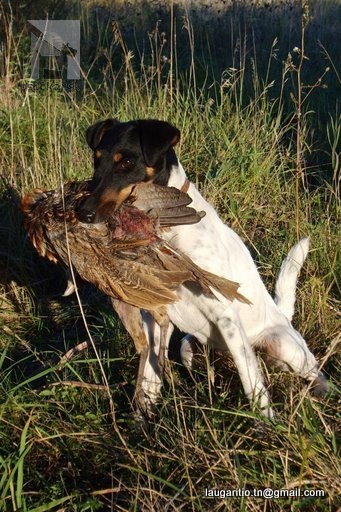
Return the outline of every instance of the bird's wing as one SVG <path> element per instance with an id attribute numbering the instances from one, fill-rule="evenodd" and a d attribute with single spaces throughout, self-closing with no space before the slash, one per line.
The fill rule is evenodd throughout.
<path id="1" fill-rule="evenodd" d="M 148 310 L 154 310 L 164 305 L 176 302 L 177 298 L 175 291 L 180 285 L 190 277 L 190 273 L 186 270 L 165 270 L 160 266 L 152 266 L 148 263 L 148 259 L 143 262 L 127 260 L 116 256 L 111 253 L 97 247 L 88 245 L 82 249 L 77 242 L 76 246 L 69 239 L 70 258 L 74 267 L 82 278 L 92 283 L 108 296 L 119 299 L 134 306 Z M 62 256 L 66 257 L 63 251 Z M 58 252 L 58 246 L 55 247 Z"/>
<path id="2" fill-rule="evenodd" d="M 153 184 L 148 184 L 142 183 L 135 186 L 132 192 L 131 201 L 134 206 L 143 211 L 155 219 L 157 219 L 158 225 L 163 228 L 179 225 L 198 223 L 205 214 L 203 211 L 198 212 L 193 208 L 187 206 L 193 201 L 189 195 L 173 187 L 166 187 Z"/>
<path id="3" fill-rule="evenodd" d="M 165 268 L 169 268 L 170 270 L 175 267 L 181 262 L 182 266 L 192 273 L 192 278 L 188 281 L 197 281 L 205 294 L 212 295 L 212 289 L 216 290 L 229 300 L 235 300 L 248 304 L 252 303 L 244 296 L 238 292 L 239 283 L 230 280 L 212 273 L 196 265 L 189 257 L 179 250 L 172 247 L 170 243 L 165 242 L 162 247 L 156 248 L 155 249 L 158 253 L 159 257 L 162 261 Z M 171 254 L 174 258 L 169 258 Z M 171 266 L 168 264 L 171 260 Z"/>

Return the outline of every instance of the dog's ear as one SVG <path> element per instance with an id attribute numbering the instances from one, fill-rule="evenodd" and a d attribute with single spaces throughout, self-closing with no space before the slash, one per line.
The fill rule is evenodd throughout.
<path id="1" fill-rule="evenodd" d="M 116 124 L 119 122 L 112 118 L 106 120 L 97 122 L 89 127 L 86 131 L 86 140 L 91 149 L 95 150 L 98 145 L 106 132 Z"/>
<path id="2" fill-rule="evenodd" d="M 139 126 L 140 138 L 142 149 L 145 161 L 149 166 L 153 167 L 159 158 L 180 141 L 180 131 L 169 123 L 164 121 L 152 120 L 140 120 L 138 126 Z"/>

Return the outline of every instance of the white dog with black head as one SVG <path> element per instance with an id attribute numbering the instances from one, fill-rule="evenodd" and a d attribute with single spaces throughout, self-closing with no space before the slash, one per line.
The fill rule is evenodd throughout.
<path id="1" fill-rule="evenodd" d="M 274 415 L 268 394 L 254 349 L 259 347 L 271 357 L 280 367 L 293 372 L 311 383 L 317 394 L 323 394 L 327 389 L 327 382 L 304 339 L 291 324 L 294 308 L 297 276 L 308 251 L 309 242 L 305 238 L 293 248 L 284 262 L 276 286 L 275 301 L 267 291 L 249 251 L 241 239 L 233 230 L 223 223 L 214 209 L 202 196 L 193 183 L 189 182 L 173 148 L 180 138 L 180 131 L 168 123 L 154 120 L 138 120 L 123 123 L 113 119 L 97 122 L 87 130 L 87 141 L 94 153 L 94 172 L 92 184 L 92 193 L 83 205 L 82 217 L 91 223 L 102 219 L 101 212 L 108 211 L 111 202 L 114 208 L 129 195 L 132 184 L 144 181 L 152 181 L 157 184 L 176 187 L 187 192 L 192 199 L 191 207 L 207 213 L 197 225 L 172 227 L 164 236 L 202 268 L 240 284 L 239 292 L 252 302 L 248 304 L 235 300 L 231 303 L 216 291 L 214 298 L 198 294 L 195 284 L 183 285 L 179 293 L 180 301 L 168 307 L 168 314 L 172 324 L 169 329 L 169 339 L 174 325 L 184 332 L 193 334 L 201 344 L 210 343 L 216 349 L 229 351 L 238 370 L 245 393 L 252 404 L 257 404 L 264 415 L 271 419 Z M 146 327 L 150 341 L 150 354 L 145 369 L 143 387 L 147 399 L 154 402 L 159 394 L 161 386 L 161 376 L 155 369 L 155 359 L 159 350 L 158 326 L 152 325 L 147 318 Z"/>

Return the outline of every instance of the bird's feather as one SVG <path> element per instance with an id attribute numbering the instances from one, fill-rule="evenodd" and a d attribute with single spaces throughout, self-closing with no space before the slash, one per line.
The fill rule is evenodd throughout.
<path id="1" fill-rule="evenodd" d="M 48 191 L 37 190 L 22 199 L 22 210 L 24 214 L 24 223 L 33 244 L 40 254 L 54 261 L 62 261 L 67 267 L 71 264 L 83 279 L 92 283 L 108 296 L 122 301 L 133 306 L 154 312 L 164 310 L 164 306 L 177 301 L 177 289 L 183 284 L 190 282 L 197 282 L 203 293 L 212 295 L 212 287 L 230 300 L 236 299 L 248 302 L 238 291 L 238 284 L 199 268 L 191 259 L 162 239 L 162 229 L 167 226 L 199 222 L 203 214 L 188 206 L 190 199 L 188 195 L 175 188 L 141 184 L 134 187 L 132 194 L 119 210 L 112 212 L 107 221 L 95 224 L 81 223 L 77 218 L 77 209 L 88 193 L 88 181 L 66 183 L 59 189 Z"/>

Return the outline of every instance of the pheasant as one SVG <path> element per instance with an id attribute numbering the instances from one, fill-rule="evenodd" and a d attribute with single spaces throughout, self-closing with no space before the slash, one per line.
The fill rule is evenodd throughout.
<path id="1" fill-rule="evenodd" d="M 140 387 L 143 374 L 143 367 L 148 354 L 148 344 L 143 328 L 140 309 L 148 310 L 159 325 L 165 328 L 168 324 L 167 305 L 177 301 L 177 288 L 189 282 L 196 282 L 201 293 L 212 295 L 212 287 L 230 300 L 236 299 L 248 302 L 238 291 L 238 284 L 199 268 L 190 258 L 162 239 L 162 231 L 173 225 L 198 223 L 205 214 L 187 206 L 192 200 L 187 194 L 175 188 L 142 183 L 134 186 L 128 199 L 103 222 L 89 224 L 78 220 L 77 211 L 89 193 L 89 181 L 67 182 L 56 190 L 35 190 L 22 198 L 21 209 L 24 215 L 24 226 L 33 245 L 40 255 L 73 268 L 81 278 L 93 284 L 112 299 L 113 306 L 134 341 L 137 352 L 141 354 L 138 381 Z M 160 354 L 160 365 L 164 364 L 164 354 Z"/>

